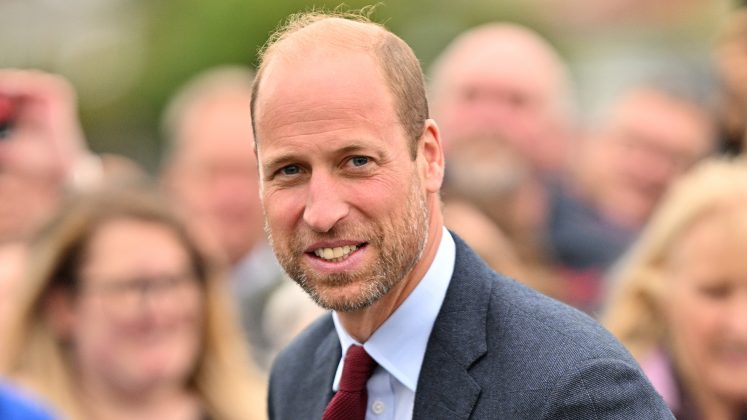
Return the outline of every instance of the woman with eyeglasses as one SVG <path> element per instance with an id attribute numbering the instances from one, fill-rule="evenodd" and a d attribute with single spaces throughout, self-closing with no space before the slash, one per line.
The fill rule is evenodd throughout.
<path id="1" fill-rule="evenodd" d="M 18 312 L 10 330 L 6 358 L 0 367 L 12 382 L 33 392 L 55 409 L 62 418 L 101 420 L 134 419 L 183 420 L 212 419 L 242 420 L 264 417 L 264 389 L 254 375 L 221 278 L 201 253 L 182 223 L 159 198 L 147 192 L 121 189 L 99 192 L 75 198 L 37 238 L 31 247 L 29 273 L 18 298 Z"/>

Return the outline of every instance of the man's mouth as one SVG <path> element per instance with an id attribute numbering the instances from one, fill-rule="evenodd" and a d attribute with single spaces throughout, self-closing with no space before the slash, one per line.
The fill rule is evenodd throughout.
<path id="1" fill-rule="evenodd" d="M 367 243 L 362 243 L 357 245 L 349 245 L 337 247 L 322 247 L 314 249 L 312 252 L 315 256 L 326 261 L 335 262 L 340 262 L 344 260 L 353 253 L 357 250 L 365 246 Z"/>

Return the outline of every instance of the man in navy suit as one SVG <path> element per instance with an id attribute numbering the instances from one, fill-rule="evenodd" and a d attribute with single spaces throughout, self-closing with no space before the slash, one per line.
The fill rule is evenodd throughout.
<path id="1" fill-rule="evenodd" d="M 461 240 L 443 228 L 439 192 L 445 168 L 438 125 L 429 118 L 421 68 L 412 50 L 391 32 L 360 17 L 310 13 L 292 17 L 265 48 L 253 90 L 252 111 L 267 232 L 283 269 L 320 305 L 332 311 L 300 335 L 275 361 L 270 381 L 269 414 L 272 419 L 364 418 L 409 419 L 523 418 L 528 419 L 650 419 L 672 417 L 625 349 L 591 319 L 491 271 Z M 352 364 L 362 376 L 361 345 L 374 369 L 365 374 L 362 390 L 350 390 Z M 346 393 L 362 404 L 363 412 L 337 411 Z"/>

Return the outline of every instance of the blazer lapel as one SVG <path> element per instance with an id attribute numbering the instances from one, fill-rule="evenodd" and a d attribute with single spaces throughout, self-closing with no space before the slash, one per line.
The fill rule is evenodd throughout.
<path id="1" fill-rule="evenodd" d="M 484 263 L 466 246 L 462 240 L 452 233 L 456 244 L 456 261 L 453 275 L 442 306 L 433 328 L 428 344 L 416 391 L 413 419 L 468 419 L 473 411 L 481 392 L 480 386 L 470 374 L 470 367 L 487 351 L 486 332 L 486 323 L 491 287 Z"/>

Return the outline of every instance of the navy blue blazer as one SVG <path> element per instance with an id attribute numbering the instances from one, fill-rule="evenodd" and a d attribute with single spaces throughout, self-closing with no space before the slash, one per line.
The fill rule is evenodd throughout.
<path id="1" fill-rule="evenodd" d="M 673 416 L 630 355 L 607 331 L 585 314 L 540 294 L 493 271 L 459 238 L 452 234 L 456 243 L 455 269 L 442 306 L 429 339 L 415 395 L 413 419 L 673 419 Z M 269 394 L 269 418 L 275 420 L 319 419 L 332 396 L 332 381 L 341 356 L 341 347 L 329 314 L 319 319 L 302 333 L 276 358 L 271 372 Z"/>

